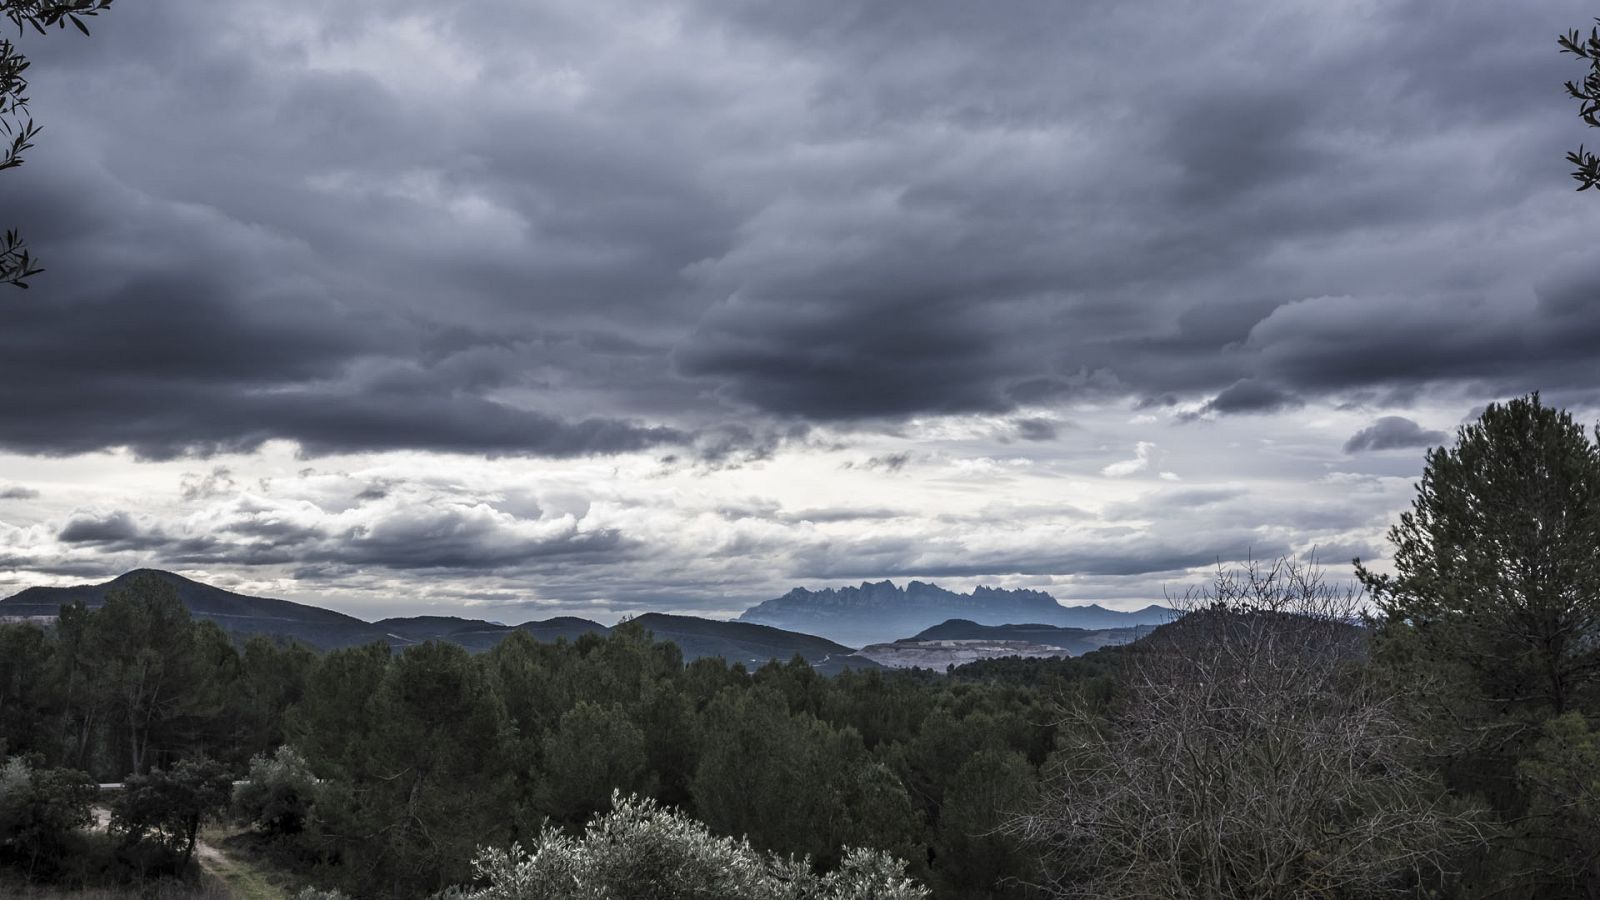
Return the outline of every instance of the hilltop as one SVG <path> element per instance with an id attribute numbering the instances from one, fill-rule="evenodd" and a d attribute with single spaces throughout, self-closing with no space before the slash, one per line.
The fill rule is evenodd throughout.
<path id="1" fill-rule="evenodd" d="M 130 581 L 141 575 L 153 575 L 175 586 L 180 601 L 197 618 L 209 619 L 229 631 L 244 634 L 268 634 L 292 637 L 324 650 L 388 640 L 382 628 L 357 618 L 325 608 L 277 599 L 247 596 L 190 579 L 172 572 L 150 569 L 135 569 L 103 583 L 58 587 L 30 587 L 0 601 L 0 616 L 55 617 L 62 606 L 80 602 L 92 609 L 104 604 L 107 594 L 126 587 Z"/>

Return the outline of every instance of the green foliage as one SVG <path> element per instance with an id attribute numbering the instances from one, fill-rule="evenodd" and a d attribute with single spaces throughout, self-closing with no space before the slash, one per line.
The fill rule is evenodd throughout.
<path id="1" fill-rule="evenodd" d="M 1455 447 L 1430 450 L 1414 504 L 1389 534 L 1394 547 L 1394 576 L 1378 575 L 1357 566 L 1379 612 L 1375 655 L 1397 685 L 1412 685 L 1416 718 L 1436 724 L 1431 733 L 1453 785 L 1484 795 L 1509 816 L 1518 814 L 1527 799 L 1513 775 L 1516 760 L 1546 718 L 1577 710 L 1594 710 L 1600 697 L 1600 645 L 1593 641 L 1600 619 L 1600 449 L 1566 412 L 1544 406 L 1536 394 L 1486 408 L 1479 420 L 1460 429 Z"/>
<path id="2" fill-rule="evenodd" d="M 646 739 L 642 731 L 632 723 L 620 705 L 614 704 L 607 709 L 584 700 L 562 715 L 558 728 L 544 740 L 542 775 L 538 792 L 541 806 L 546 814 L 561 824 L 582 824 L 604 809 L 606 793 L 616 788 L 633 794 L 647 787 Z"/>
<path id="3" fill-rule="evenodd" d="M 315 796 L 317 781 L 303 757 L 286 744 L 280 747 L 272 756 L 258 756 L 251 760 L 247 779 L 233 790 L 233 806 L 234 816 L 250 823 L 263 834 L 273 837 L 283 837 L 299 834 L 304 830 L 310 817 Z"/>
<path id="4" fill-rule="evenodd" d="M 156 770 L 147 774 L 130 776 L 111 806 L 110 830 L 121 837 L 124 846 L 145 871 L 169 868 L 180 873 L 185 871 L 192 856 L 201 823 L 220 815 L 228 804 L 232 781 L 221 765 L 212 760 L 184 760 L 169 770 Z M 154 848 L 165 853 L 148 854 L 145 848 Z"/>
<path id="5" fill-rule="evenodd" d="M 316 652 L 306 645 L 294 642 L 278 642 L 260 635 L 248 639 L 239 655 L 237 684 L 229 694 L 229 704 L 237 719 L 240 749 L 250 755 L 268 752 L 287 741 L 286 719 L 289 709 L 302 700 L 307 679 L 317 660 Z"/>
<path id="6" fill-rule="evenodd" d="M 1500 826 L 1454 888 L 1462 896 L 1588 897 L 1600 892 L 1592 774 L 1595 746 L 1587 725 L 1600 709 L 1600 556 L 1600 445 L 1567 412 L 1546 406 L 1536 394 L 1488 407 L 1477 421 L 1460 429 L 1454 447 L 1431 450 L 1413 506 L 1391 531 L 1395 574 L 1385 577 L 1357 567 L 1379 610 L 1373 649 L 1375 673 L 1401 694 L 1427 754 L 1456 795 L 1483 800 L 1497 813 Z"/>
<path id="7" fill-rule="evenodd" d="M 503 706 L 475 659 L 455 644 L 426 643 L 395 659 L 370 651 L 330 655 L 313 675 L 313 684 L 333 687 L 325 679 L 334 671 L 359 676 L 363 689 L 376 688 L 366 698 L 352 694 L 349 685 L 339 685 L 333 705 L 316 713 L 303 746 L 310 768 L 337 781 L 334 790 L 321 792 L 316 811 L 326 857 L 339 860 L 346 888 L 409 897 L 463 879 L 476 844 L 501 840 L 509 830 L 513 809 L 509 729 Z M 331 711 L 349 709 L 355 721 L 325 719 Z"/>
<path id="8" fill-rule="evenodd" d="M 1486 703 L 1536 716 L 1559 715 L 1588 700 L 1600 678 L 1600 647 L 1590 637 L 1600 625 L 1600 524 L 1600 449 L 1566 412 L 1543 406 L 1537 394 L 1488 407 L 1477 422 L 1461 428 L 1455 447 L 1430 450 L 1413 507 L 1390 532 L 1396 573 L 1393 577 L 1360 571 L 1387 626 L 1415 632 L 1428 656 L 1462 666 Z"/>
<path id="9" fill-rule="evenodd" d="M 40 129 L 27 115 L 28 61 L 9 39 L 0 39 L 0 171 L 20 166 L 24 162 L 22 154 L 31 148 Z M 42 34 L 52 27 L 64 27 L 70 24 L 87 36 L 88 32 L 85 20 L 108 8 L 114 0 L 0 0 L 0 13 L 18 30 L 28 27 Z M 26 279 L 43 271 L 37 265 L 17 231 L 6 230 L 0 240 L 0 282 L 23 288 L 28 287 Z"/>
<path id="10" fill-rule="evenodd" d="M 1577 30 L 1573 30 L 1557 38 L 1562 53 L 1569 53 L 1590 65 L 1590 72 L 1580 81 L 1569 81 L 1564 84 L 1568 94 L 1579 102 L 1579 116 L 1589 127 L 1600 127 L 1600 27 L 1595 27 L 1587 37 Z M 1568 153 L 1567 160 L 1576 167 L 1571 176 L 1580 183 L 1577 190 L 1582 191 L 1600 185 L 1600 158 L 1580 146 L 1577 151 Z"/>
<path id="11" fill-rule="evenodd" d="M 309 674 L 302 701 L 289 715 L 287 727 L 291 739 L 326 777 L 349 778 L 362 771 L 368 756 L 367 745 L 382 723 L 384 713 L 380 703 L 380 691 L 392 663 L 388 645 L 372 644 L 362 647 L 338 650 L 323 656 Z"/>
<path id="12" fill-rule="evenodd" d="M 91 806 L 97 787 L 83 773 L 65 769 L 36 768 L 20 757 L 13 757 L 0 766 L 0 860 L 19 865 L 32 877 L 63 862 L 73 833 L 91 822 Z"/>
<path id="13" fill-rule="evenodd" d="M 1570 713 L 1546 722 L 1542 738 L 1534 745 L 1530 754 L 1518 763 L 1517 773 L 1530 794 L 1529 822 L 1537 825 L 1531 831 L 1534 841 L 1522 851 L 1533 858 L 1522 867 L 1534 875 L 1523 878 L 1523 884 L 1540 884 L 1542 895 L 1593 896 L 1600 892 L 1600 732 L 1595 732 L 1582 714 Z"/>
<path id="14" fill-rule="evenodd" d="M 88 771 L 108 782 L 189 756 L 208 755 L 241 765 L 252 754 L 269 750 L 281 732 L 286 703 L 255 705 L 254 675 L 241 669 L 241 658 L 228 635 L 213 623 L 192 621 L 169 584 L 155 578 L 136 579 L 95 611 L 78 604 L 63 607 L 52 633 L 32 625 L 0 626 L 0 737 L 16 748 L 40 753 L 49 761 Z M 289 674 L 297 690 L 303 676 Z"/>
<path id="15" fill-rule="evenodd" d="M 49 748 L 48 734 L 53 728 L 53 711 L 59 701 L 50 674 L 53 667 L 56 645 L 41 628 L 29 625 L 0 625 L 0 746 L 18 754 L 32 751 L 47 752 Z"/>
<path id="16" fill-rule="evenodd" d="M 211 622 L 192 622 L 172 585 L 154 576 L 144 576 L 109 596 L 100 610 L 65 609 L 57 627 L 62 633 L 70 692 L 76 696 L 86 749 L 94 727 L 112 730 L 112 740 L 121 745 L 127 772 L 144 773 L 157 758 L 174 756 L 178 745 L 203 743 L 205 726 L 215 721 L 223 703 L 223 691 L 235 679 L 236 656 L 225 634 Z"/>
<path id="17" fill-rule="evenodd" d="M 745 691 L 724 691 L 708 707 L 699 764 L 690 788 L 698 814 L 714 829 L 722 833 L 746 835 L 757 848 L 809 855 L 826 864 L 838 861 L 841 848 L 862 835 L 853 823 L 883 823 L 898 816 L 901 833 L 918 828 L 904 788 L 890 771 L 874 764 L 854 729 L 839 730 L 807 714 L 790 714 L 781 696 L 759 687 Z M 892 842 L 899 836 L 891 832 L 878 837 Z"/>
<path id="18" fill-rule="evenodd" d="M 1033 806 L 1037 788 L 1035 770 L 1021 754 L 1001 749 L 985 749 L 970 756 L 957 772 L 943 804 L 939 821 L 937 846 L 939 855 L 961 860 L 963 865 L 945 870 L 941 896 L 985 899 L 1010 886 L 1005 881 L 1037 878 L 1032 851 L 1024 847 L 1017 835 L 1006 828 L 1017 814 Z"/>
<path id="19" fill-rule="evenodd" d="M 139 766 L 160 771 L 181 759 L 206 755 L 249 775 L 236 794 L 234 812 L 248 821 L 271 859 L 354 896 L 416 897 L 465 878 L 476 846 L 536 841 L 546 823 L 570 830 L 606 808 L 613 788 L 644 794 L 763 849 L 837 866 L 847 846 L 875 846 L 909 860 L 917 876 L 953 891 L 961 875 L 994 866 L 982 841 L 952 840 L 939 815 L 971 752 L 1005 750 L 1032 770 L 1053 743 L 1048 693 L 1022 676 L 1003 679 L 874 672 L 825 679 L 798 661 L 765 666 L 753 675 L 714 658 L 683 665 L 681 654 L 635 627 L 569 642 L 543 643 L 519 632 L 477 658 L 451 645 L 423 645 L 398 654 L 379 644 L 318 655 L 303 646 L 256 637 L 238 644 L 209 623 L 192 621 L 162 581 L 137 581 L 103 609 L 67 606 L 53 631 L 27 625 L 0 629 L 0 731 L 12 746 L 119 781 Z M 123 849 L 122 858 L 148 873 L 176 868 L 182 841 L 146 819 L 142 839 Z M 1049 692 L 1073 682 L 1074 670 L 1045 679 Z"/>
<path id="20" fill-rule="evenodd" d="M 759 853 L 747 841 L 713 835 L 705 826 L 646 799 L 617 797 L 612 812 L 591 822 L 581 837 L 575 838 L 553 829 L 541 834 L 531 853 L 514 846 L 508 851 L 486 850 L 474 861 L 475 872 L 486 886 L 454 894 L 461 900 L 705 900 L 921 900 L 927 893 L 904 876 L 904 865 L 882 854 L 861 850 L 848 851 L 837 870 L 818 875 L 802 862 Z"/>

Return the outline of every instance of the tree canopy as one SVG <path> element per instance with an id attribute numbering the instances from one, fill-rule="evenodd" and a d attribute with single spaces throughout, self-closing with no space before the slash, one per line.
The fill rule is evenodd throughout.
<path id="1" fill-rule="evenodd" d="M 27 73 L 30 63 L 11 40 L 0 38 L 0 172 L 24 164 L 23 153 L 30 149 L 41 129 L 28 114 Z M 31 29 L 42 35 L 52 28 L 64 28 L 69 24 L 85 35 L 89 33 L 85 20 L 110 7 L 113 0 L 0 0 L 0 13 L 20 32 Z M 27 279 L 42 272 L 17 229 L 12 228 L 0 235 L 0 282 L 27 289 Z"/>
<path id="2" fill-rule="evenodd" d="M 1582 79 L 1565 82 L 1565 87 L 1570 96 L 1579 101 L 1579 115 L 1589 127 L 1600 127 L 1600 26 L 1596 26 L 1587 37 L 1575 29 L 1557 38 L 1562 52 L 1571 54 L 1590 64 L 1590 72 Z M 1567 158 L 1576 168 L 1571 176 L 1579 182 L 1579 192 L 1600 185 L 1600 158 L 1580 145 L 1576 151 L 1569 153 Z"/>
<path id="3" fill-rule="evenodd" d="M 1430 450 L 1412 507 L 1391 530 L 1394 574 L 1381 575 L 1358 565 L 1358 575 L 1371 590 L 1376 608 L 1373 649 L 1377 672 L 1408 694 L 1421 741 L 1451 791 L 1486 803 L 1500 820 L 1496 838 L 1464 878 L 1463 896 L 1593 897 L 1600 888 L 1600 834 L 1595 831 L 1594 737 L 1591 727 L 1600 710 L 1600 567 L 1600 445 L 1567 412 L 1544 405 L 1537 393 L 1487 407 L 1478 419 L 1460 429 L 1454 446 Z"/>
<path id="4" fill-rule="evenodd" d="M 1480 700 L 1502 710 L 1561 715 L 1594 690 L 1600 675 L 1600 646 L 1592 639 L 1600 621 L 1600 448 L 1565 411 L 1543 405 L 1537 393 L 1488 406 L 1477 421 L 1460 428 L 1455 447 L 1430 450 L 1413 506 L 1388 533 L 1394 548 L 1394 575 L 1380 575 L 1358 565 L 1358 571 L 1383 617 L 1424 642 L 1429 657 L 1458 666 L 1470 680 Z"/>

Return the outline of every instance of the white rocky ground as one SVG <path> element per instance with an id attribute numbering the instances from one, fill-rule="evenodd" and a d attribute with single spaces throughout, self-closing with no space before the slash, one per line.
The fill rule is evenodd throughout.
<path id="1" fill-rule="evenodd" d="M 965 640 L 935 640 L 874 644 L 862 648 L 856 654 L 893 669 L 918 667 L 942 670 L 951 665 L 960 665 L 978 660 L 1011 656 L 1034 657 L 1058 657 L 1071 655 L 1066 649 L 1037 643 L 1021 641 Z"/>

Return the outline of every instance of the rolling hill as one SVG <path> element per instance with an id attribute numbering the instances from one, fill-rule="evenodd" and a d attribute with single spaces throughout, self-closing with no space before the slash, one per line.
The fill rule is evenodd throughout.
<path id="1" fill-rule="evenodd" d="M 179 598 L 194 617 L 212 620 L 229 632 L 244 635 L 264 634 L 291 637 L 324 650 L 381 642 L 400 649 L 433 640 L 455 643 L 473 652 L 485 652 L 516 631 L 526 632 L 541 641 L 574 640 L 585 634 L 605 635 L 610 629 L 594 621 L 568 616 L 513 625 L 449 616 L 394 617 L 372 622 L 316 606 L 240 594 L 160 570 L 140 569 L 103 583 L 65 587 L 32 587 L 0 601 L 0 617 L 55 617 L 61 606 L 81 601 L 93 609 L 103 604 L 108 593 L 126 587 L 135 576 L 151 574 L 175 586 Z M 837 671 L 852 649 L 811 635 L 756 624 L 712 620 L 689 616 L 648 613 L 634 619 L 658 638 L 678 644 L 686 661 L 712 655 L 753 668 L 774 659 L 786 662 L 798 654 L 824 671 Z M 870 661 L 857 659 L 848 664 L 856 668 L 876 668 Z"/>
<path id="2" fill-rule="evenodd" d="M 1152 631 L 1155 626 L 1145 625 L 1106 629 L 1088 629 L 1036 624 L 981 625 L 968 620 L 952 619 L 895 643 L 962 640 L 967 641 L 1001 641 L 1024 642 L 1060 648 L 1075 656 L 1106 646 L 1129 643 Z"/>
<path id="3" fill-rule="evenodd" d="M 282 600 L 243 595 L 198 582 L 170 572 L 139 568 L 102 583 L 64 587 L 31 587 L 0 601 L 0 616 L 56 616 L 61 606 L 81 601 L 90 608 L 102 606 L 108 593 L 126 587 L 137 575 L 150 574 L 174 585 L 180 600 L 194 617 L 212 620 L 225 629 L 234 633 L 284 635 L 325 650 L 388 640 L 383 630 L 361 619 L 319 607 Z"/>
<path id="4" fill-rule="evenodd" d="M 854 653 L 852 648 L 815 636 L 752 623 L 709 620 L 695 617 L 648 612 L 631 620 L 647 629 L 659 640 L 668 640 L 678 645 L 687 661 L 702 657 L 719 656 L 730 663 L 739 662 L 752 669 L 771 660 L 786 662 L 798 654 L 818 668 Z M 857 662 L 855 668 L 870 668 L 874 666 Z"/>

